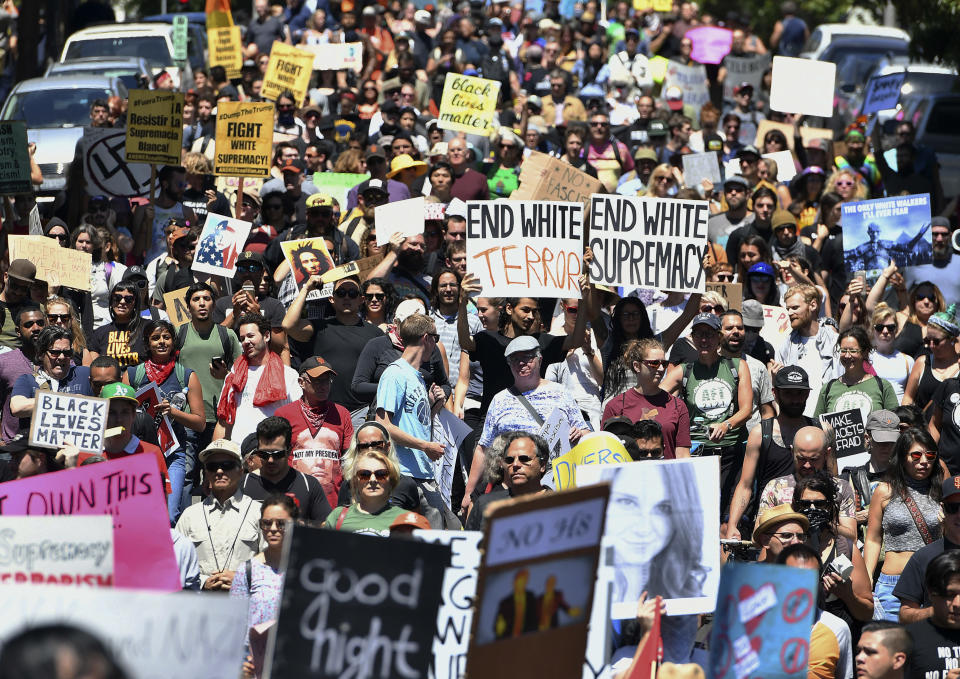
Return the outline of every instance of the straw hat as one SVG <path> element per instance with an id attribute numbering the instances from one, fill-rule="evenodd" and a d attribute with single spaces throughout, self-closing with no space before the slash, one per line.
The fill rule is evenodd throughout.
<path id="1" fill-rule="evenodd" d="M 427 164 L 422 161 L 416 161 L 408 154 L 401 154 L 392 158 L 391 165 L 391 171 L 386 174 L 388 179 L 392 179 L 406 169 L 414 169 L 416 178 L 423 175 L 427 172 Z"/>
<path id="2" fill-rule="evenodd" d="M 783 523 L 790 522 L 796 522 L 803 526 L 804 531 L 809 530 L 809 522 L 806 516 L 795 511 L 790 504 L 783 504 L 765 510 L 759 517 L 757 525 L 753 533 L 753 541 L 759 545 L 759 536 L 767 532 L 771 528 Z"/>

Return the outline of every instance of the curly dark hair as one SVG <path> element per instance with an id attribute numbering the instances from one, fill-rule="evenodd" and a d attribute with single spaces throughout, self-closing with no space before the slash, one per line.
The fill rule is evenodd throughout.
<path id="1" fill-rule="evenodd" d="M 891 496 L 906 499 L 908 492 L 906 464 L 910 449 L 916 444 L 921 445 L 925 451 L 937 452 L 938 454 L 931 466 L 932 471 L 929 477 L 931 487 L 927 494 L 935 501 L 941 501 L 943 474 L 943 469 L 939 462 L 940 458 L 937 445 L 927 430 L 911 426 L 900 434 L 890 458 L 890 464 L 886 472 L 885 481 L 890 485 Z"/>

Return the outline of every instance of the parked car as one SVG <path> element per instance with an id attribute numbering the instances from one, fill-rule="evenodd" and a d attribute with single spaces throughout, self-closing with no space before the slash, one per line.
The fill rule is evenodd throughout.
<path id="1" fill-rule="evenodd" d="M 64 189 L 68 172 L 74 157 L 76 142 L 83 134 L 84 127 L 90 123 L 90 107 L 96 99 L 106 99 L 113 95 L 127 97 L 127 88 L 118 76 L 54 75 L 26 80 L 15 85 L 0 111 L 0 119 L 23 121 L 27 123 L 28 140 L 37 144 L 35 158 L 43 175 L 43 182 L 38 191 L 42 195 L 50 195 Z"/>
<path id="2" fill-rule="evenodd" d="M 138 57 L 87 57 L 62 63 L 58 62 L 50 64 L 45 72 L 45 76 L 59 75 L 101 75 L 119 77 L 128 90 L 147 87 L 152 77 L 152 70 L 145 59 Z"/>

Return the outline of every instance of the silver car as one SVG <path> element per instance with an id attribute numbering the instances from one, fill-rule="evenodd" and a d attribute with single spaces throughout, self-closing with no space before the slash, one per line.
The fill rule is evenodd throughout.
<path id="1" fill-rule="evenodd" d="M 57 62 L 51 63 L 46 70 L 45 76 L 60 75 L 72 75 L 76 76 L 97 75 L 118 77 L 128 89 L 148 88 L 153 74 L 148 62 L 140 57 L 89 57 L 76 59 L 61 63 Z"/>

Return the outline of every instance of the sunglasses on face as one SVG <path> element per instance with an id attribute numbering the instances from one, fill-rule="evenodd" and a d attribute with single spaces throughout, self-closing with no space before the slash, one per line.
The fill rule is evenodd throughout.
<path id="1" fill-rule="evenodd" d="M 384 301 L 386 297 L 385 293 L 367 293 L 366 298 L 370 301 Z"/>
<path id="2" fill-rule="evenodd" d="M 669 365 L 669 362 L 665 359 L 655 360 L 657 359 L 642 359 L 640 362 L 652 370 L 655 370 Z"/>
<path id="3" fill-rule="evenodd" d="M 945 514 L 949 515 L 956 514 L 960 508 L 960 503 L 956 502 L 945 502 L 942 503 Z"/>
<path id="4" fill-rule="evenodd" d="M 374 476 L 378 482 L 386 481 L 389 477 L 389 471 L 385 469 L 379 469 L 374 471 L 368 470 L 357 470 L 356 475 L 357 479 L 364 482 L 369 481 Z"/>
<path id="5" fill-rule="evenodd" d="M 254 452 L 263 461 L 281 460 L 287 456 L 287 451 L 283 450 L 275 450 L 259 449 Z"/>
<path id="6" fill-rule="evenodd" d="M 935 302 L 937 300 L 933 294 L 921 293 L 916 294 L 916 301 L 920 301 L 923 300 L 931 302 Z"/>
<path id="7" fill-rule="evenodd" d="M 285 532 L 286 524 L 286 520 L 278 519 L 261 519 L 259 522 L 260 529 L 264 532 L 268 531 L 272 529 L 282 533 Z"/>
<path id="8" fill-rule="evenodd" d="M 47 317 L 50 322 L 67 322 L 71 320 L 71 316 L 69 313 L 65 314 L 56 314 L 48 313 Z"/>
<path id="9" fill-rule="evenodd" d="M 360 296 L 360 292 L 355 288 L 349 288 L 351 289 L 340 288 L 334 291 L 333 295 L 338 298 L 342 299 L 344 298 L 355 299 Z"/>
<path id="10" fill-rule="evenodd" d="M 879 334 L 886 330 L 888 332 L 892 334 L 896 332 L 897 328 L 897 324 L 875 324 L 874 327 L 875 332 Z"/>
<path id="11" fill-rule="evenodd" d="M 654 460 L 662 459 L 663 455 L 663 448 L 640 449 L 638 448 L 640 455 L 641 459 Z"/>
<path id="12" fill-rule="evenodd" d="M 204 464 L 204 469 L 209 473 L 214 473 L 220 470 L 227 472 L 233 471 L 239 468 L 239 463 L 233 460 L 224 460 L 226 461 L 208 462 Z"/>
<path id="13" fill-rule="evenodd" d="M 718 282 L 733 282 L 734 278 L 734 274 L 730 273 L 719 273 L 715 275 Z"/>
<path id="14" fill-rule="evenodd" d="M 578 307 L 574 306 L 565 306 L 564 308 L 567 313 L 576 314 L 578 313 Z"/>
<path id="15" fill-rule="evenodd" d="M 47 324 L 45 321 L 41 319 L 35 320 L 26 320 L 22 321 L 21 325 L 26 328 L 31 328 L 36 326 L 43 327 Z"/>
<path id="16" fill-rule="evenodd" d="M 700 307 L 700 313 L 722 313 L 724 310 L 721 305 L 704 305 Z"/>
<path id="17" fill-rule="evenodd" d="M 357 443 L 356 446 L 358 450 L 377 449 L 385 449 L 388 445 L 386 441 L 371 441 L 373 442 Z"/>
<path id="18" fill-rule="evenodd" d="M 49 237 L 57 239 L 64 242 L 68 240 L 68 236 L 66 234 L 62 234 L 56 233 L 58 234 L 49 234 L 48 233 Z"/>
<path id="19" fill-rule="evenodd" d="M 502 461 L 507 465 L 512 465 L 516 462 L 525 465 L 529 464 L 536 458 L 526 455 L 519 455 L 515 456 L 505 456 Z"/>
<path id="20" fill-rule="evenodd" d="M 116 304 L 131 304 L 136 300 L 135 296 L 131 295 L 113 295 L 113 302 Z"/>
<path id="21" fill-rule="evenodd" d="M 923 339 L 923 345 L 927 345 L 938 346 L 947 339 L 945 338 L 936 338 L 929 336 Z"/>
<path id="22" fill-rule="evenodd" d="M 57 358 L 70 356 L 69 355 L 73 352 L 69 349 L 64 349 L 60 350 L 52 349 L 47 350 L 48 355 L 52 358 Z"/>
<path id="23" fill-rule="evenodd" d="M 782 541 L 789 541 L 795 539 L 801 542 L 805 541 L 807 537 L 807 534 L 802 532 L 778 532 L 772 534 Z"/>
<path id="24" fill-rule="evenodd" d="M 915 462 L 920 461 L 922 457 L 928 461 L 932 461 L 936 459 L 939 454 L 935 451 L 912 451 L 908 453 L 911 460 Z"/>
<path id="25" fill-rule="evenodd" d="M 822 509 L 829 507 L 829 501 L 825 499 L 821 500 L 797 500 L 796 504 L 800 510 L 813 508 Z"/>
<path id="26" fill-rule="evenodd" d="M 598 127 L 602 128 L 609 127 L 609 123 L 607 122 L 591 122 L 589 123 L 590 127 Z"/>

